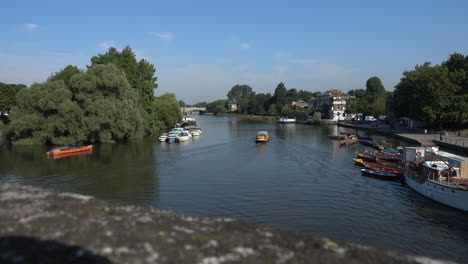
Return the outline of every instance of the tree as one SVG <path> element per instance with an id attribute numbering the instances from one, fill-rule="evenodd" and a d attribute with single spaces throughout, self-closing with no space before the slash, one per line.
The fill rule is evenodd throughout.
<path id="1" fill-rule="evenodd" d="M 366 93 L 365 93 L 368 98 L 369 103 L 373 103 L 377 98 L 381 98 L 386 96 L 386 92 L 384 87 L 381 81 L 378 77 L 372 77 L 367 80 L 366 85 Z"/>
<path id="2" fill-rule="evenodd" d="M 292 109 L 288 106 L 284 106 L 281 111 L 281 113 L 283 116 L 287 116 L 288 115 L 292 112 Z"/>
<path id="3" fill-rule="evenodd" d="M 186 105 L 184 101 L 183 100 L 179 100 L 178 103 L 181 108 L 185 107 Z"/>
<path id="4" fill-rule="evenodd" d="M 34 84 L 28 89 L 22 89 L 17 96 L 17 106 L 13 108 L 11 115 L 11 129 L 10 140 L 18 144 L 40 144 L 69 145 L 98 142 L 113 142 L 142 137 L 145 130 L 145 118 L 147 114 L 138 102 L 138 95 L 135 90 L 130 87 L 124 72 L 111 64 L 106 65 L 99 65 L 89 68 L 87 72 L 76 74 L 71 78 L 69 88 L 63 80 L 53 81 L 49 80 L 41 84 Z"/>
<path id="5" fill-rule="evenodd" d="M 285 104 L 287 104 L 287 90 L 283 82 L 280 82 L 277 86 L 274 93 L 272 101 L 276 105 L 277 109 L 277 112 L 280 112 Z"/>
<path id="6" fill-rule="evenodd" d="M 287 102 L 297 101 L 298 99 L 298 93 L 296 89 L 294 88 L 287 90 L 287 96 L 286 94 L 287 100 Z"/>
<path id="7" fill-rule="evenodd" d="M 360 98 L 365 97 L 366 93 L 366 90 L 364 89 L 355 89 L 348 91 L 348 93 L 347 94 L 351 96 L 355 96 L 356 98 Z"/>
<path id="8" fill-rule="evenodd" d="M 207 104 L 206 107 L 206 108 L 208 112 L 212 112 L 215 115 L 217 115 L 221 113 L 226 113 L 227 111 L 227 106 L 226 108 L 227 100 L 220 99 L 222 100 L 217 100 Z"/>
<path id="9" fill-rule="evenodd" d="M 275 104 L 271 104 L 268 109 L 267 113 L 269 113 L 267 114 L 273 116 L 277 115 L 278 111 L 277 113 L 277 108 Z"/>
<path id="10" fill-rule="evenodd" d="M 51 74 L 51 75 L 48 79 L 48 81 L 53 81 L 62 80 L 64 81 L 66 86 L 68 86 L 70 83 L 71 77 L 75 75 L 76 74 L 84 72 L 78 68 L 78 67 L 70 65 L 68 65 L 68 66 L 61 70 L 61 71 Z"/>
<path id="11" fill-rule="evenodd" d="M 159 97 L 155 97 L 154 104 L 154 110 L 153 112 L 155 116 L 154 120 L 158 120 L 157 126 L 158 132 L 163 131 L 167 131 L 171 128 L 175 126 L 182 118 L 182 113 L 180 107 L 180 102 L 184 101 L 177 101 L 175 94 L 171 93 L 167 93 Z"/>
<path id="12" fill-rule="evenodd" d="M 314 97 L 313 93 L 309 92 L 310 91 L 299 90 L 298 95 L 298 99 L 303 99 L 301 100 L 307 101 L 311 99 L 313 97 Z"/>
<path id="13" fill-rule="evenodd" d="M 2 116 L 9 113 L 11 109 L 15 104 L 16 106 L 16 96 L 18 92 L 22 89 L 26 88 L 26 86 L 21 84 L 9 84 L 1 83 L 0 81 L 0 116 Z"/>
<path id="14" fill-rule="evenodd" d="M 154 66 L 144 59 L 137 61 L 135 54 L 129 46 L 127 46 L 120 52 L 114 47 L 109 48 L 105 54 L 100 54 L 91 58 L 91 66 L 87 66 L 89 68 L 95 65 L 112 63 L 124 71 L 131 87 L 135 89 L 138 93 L 140 102 L 149 114 L 153 110 L 154 90 L 158 87 L 157 78 L 155 75 L 156 70 Z"/>
<path id="15" fill-rule="evenodd" d="M 252 88 L 249 86 L 244 84 L 242 85 L 237 84 L 230 89 L 227 95 L 229 101 L 230 100 L 236 100 L 238 105 L 237 112 L 247 114 L 248 108 L 248 103 L 250 98 L 253 94 Z"/>

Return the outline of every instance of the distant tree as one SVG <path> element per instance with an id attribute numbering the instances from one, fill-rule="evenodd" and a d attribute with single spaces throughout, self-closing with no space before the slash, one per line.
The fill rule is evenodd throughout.
<path id="1" fill-rule="evenodd" d="M 207 104 L 206 107 L 206 108 L 208 112 L 212 112 L 215 116 L 216 115 L 227 112 L 227 106 L 226 108 L 227 102 L 227 100 L 220 99 L 222 100 L 217 100 Z"/>
<path id="2" fill-rule="evenodd" d="M 315 97 L 316 97 L 323 92 L 318 91 L 316 92 L 312 92 L 312 96 Z"/>
<path id="3" fill-rule="evenodd" d="M 271 104 L 268 109 L 267 114 L 273 116 L 277 115 L 278 111 L 277 113 L 277 108 L 275 104 Z"/>
<path id="4" fill-rule="evenodd" d="M 281 112 L 282 109 L 284 105 L 286 105 L 288 102 L 287 94 L 287 90 L 283 82 L 280 82 L 277 86 L 275 90 L 275 92 L 272 99 L 273 103 L 276 105 L 277 111 L 277 112 Z"/>
<path id="5" fill-rule="evenodd" d="M 364 89 L 355 89 L 353 90 L 349 90 L 347 94 L 351 96 L 355 96 L 357 98 L 361 98 L 365 96 L 366 94 L 366 90 Z"/>
<path id="6" fill-rule="evenodd" d="M 378 77 L 372 77 L 367 80 L 366 85 L 366 91 L 365 93 L 368 98 L 368 103 L 372 103 L 379 98 L 382 98 L 386 96 L 386 91 L 381 81 Z"/>
<path id="7" fill-rule="evenodd" d="M 248 108 L 248 103 L 250 98 L 253 94 L 253 91 L 251 87 L 245 84 L 241 85 L 237 84 L 230 89 L 227 95 L 228 99 L 231 100 L 236 100 L 238 105 L 237 112 L 240 113 L 247 114 Z"/>
<path id="8" fill-rule="evenodd" d="M 347 104 L 347 106 L 345 112 L 351 114 L 362 113 L 365 115 L 372 115 L 372 112 L 371 107 L 369 103 L 364 97 L 359 97 L 361 98 L 352 98 L 348 99 Z"/>
<path id="9" fill-rule="evenodd" d="M 206 107 L 207 103 L 208 102 L 199 102 L 194 105 L 196 107 Z"/>
<path id="10" fill-rule="evenodd" d="M 313 97 L 314 97 L 313 93 L 309 92 L 310 91 L 299 90 L 298 95 L 298 99 L 303 99 L 301 100 L 307 101 L 311 99 Z"/>
<path id="11" fill-rule="evenodd" d="M 287 90 L 287 102 L 289 103 L 293 101 L 297 101 L 298 99 L 298 93 L 296 89 L 294 88 Z"/>
<path id="12" fill-rule="evenodd" d="M 186 105 L 184 101 L 183 100 L 179 100 L 178 103 L 181 108 L 185 107 Z"/>
<path id="13" fill-rule="evenodd" d="M 70 83 L 71 78 L 76 74 L 84 72 L 77 67 L 76 66 L 68 65 L 68 66 L 61 70 L 61 71 L 51 74 L 51 75 L 48 79 L 48 81 L 53 81 L 62 80 L 64 81 L 66 86 L 68 86 Z"/>
<path id="14" fill-rule="evenodd" d="M 292 111 L 292 109 L 288 106 L 284 106 L 281 111 L 281 114 L 285 116 L 289 115 Z"/>
<path id="15" fill-rule="evenodd" d="M 21 84 L 9 84 L 1 83 L 0 81 L 0 117 L 8 113 L 15 104 L 16 106 L 16 96 L 18 92 L 22 89 L 26 88 L 26 86 Z"/>

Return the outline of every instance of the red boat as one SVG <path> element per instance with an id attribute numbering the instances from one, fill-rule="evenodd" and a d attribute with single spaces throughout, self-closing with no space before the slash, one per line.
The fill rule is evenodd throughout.
<path id="1" fill-rule="evenodd" d="M 85 152 L 88 153 L 93 150 L 93 145 L 87 145 L 89 146 L 73 147 L 71 148 L 67 146 L 54 149 L 50 150 L 51 151 L 46 152 L 46 155 L 50 157 L 55 157 L 59 156 L 63 157 L 64 156 L 68 156 L 73 154 L 77 154 Z"/>

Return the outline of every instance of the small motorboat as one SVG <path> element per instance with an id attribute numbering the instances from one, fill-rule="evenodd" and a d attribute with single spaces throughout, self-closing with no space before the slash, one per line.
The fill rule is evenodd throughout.
<path id="1" fill-rule="evenodd" d="M 159 137 L 159 141 L 161 142 L 165 142 L 167 138 L 168 134 L 169 133 L 165 133 L 161 134 L 161 136 Z"/>
<path id="2" fill-rule="evenodd" d="M 47 156 L 52 157 L 68 155 L 77 154 L 85 152 L 89 152 L 93 150 L 93 145 L 87 145 L 89 146 L 71 147 L 66 146 L 53 149 L 47 152 L 46 153 Z"/>
<path id="3" fill-rule="evenodd" d="M 278 121 L 278 123 L 294 123 L 296 122 L 296 118 L 281 117 Z"/>
<path id="4" fill-rule="evenodd" d="M 176 141 L 180 142 L 184 142 L 189 141 L 192 137 L 190 133 L 186 131 L 184 131 L 180 133 L 177 137 Z"/>
<path id="5" fill-rule="evenodd" d="M 165 141 L 168 143 L 172 143 L 176 141 L 178 134 L 174 133 L 169 133 L 167 136 Z"/>
<path id="6" fill-rule="evenodd" d="M 259 131 L 256 136 L 256 142 L 259 143 L 264 142 L 268 142 L 269 140 L 269 136 L 267 131 Z"/>
<path id="7" fill-rule="evenodd" d="M 377 170 L 365 169 L 361 169 L 362 174 L 365 175 L 381 179 L 386 180 L 392 180 L 397 181 L 401 180 L 401 176 L 394 174 L 386 172 L 379 171 Z"/>

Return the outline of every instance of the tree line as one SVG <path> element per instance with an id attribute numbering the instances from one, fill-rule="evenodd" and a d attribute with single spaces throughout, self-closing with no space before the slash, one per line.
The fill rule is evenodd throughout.
<path id="1" fill-rule="evenodd" d="M 14 104 L 9 100 L 10 122 L 7 129 L 7 136 L 10 141 L 16 144 L 34 144 L 77 145 L 87 143 L 125 141 L 166 130 L 180 121 L 182 117 L 178 102 L 174 94 L 166 94 L 159 97 L 154 96 L 154 91 L 157 87 L 154 65 L 143 59 L 138 62 L 134 52 L 128 46 L 121 51 L 111 47 L 106 53 L 91 57 L 91 63 L 86 70 L 70 65 L 58 72 L 54 73 L 43 83 L 36 83 L 27 88 L 17 89 Z"/>

